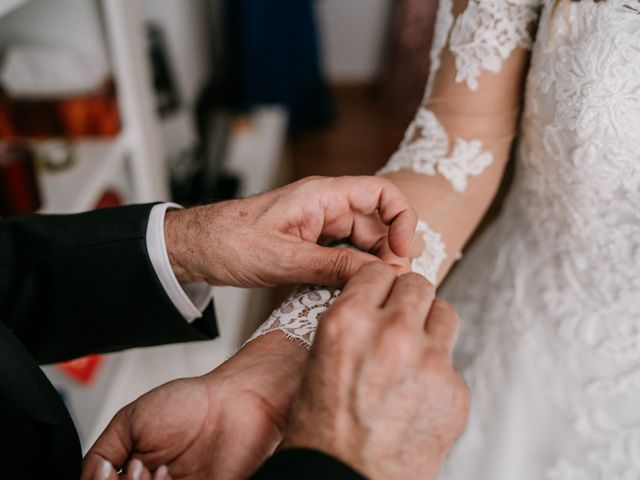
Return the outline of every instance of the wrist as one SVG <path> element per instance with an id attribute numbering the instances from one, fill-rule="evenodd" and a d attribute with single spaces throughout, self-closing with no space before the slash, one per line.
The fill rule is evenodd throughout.
<path id="1" fill-rule="evenodd" d="M 204 249 L 206 243 L 212 241 L 202 234 L 203 229 L 208 229 L 209 218 L 199 218 L 199 208 L 193 208 L 182 210 L 170 210 L 166 212 L 164 223 L 164 231 L 167 253 L 173 272 L 180 283 L 199 282 L 205 282 L 212 285 L 218 283 L 209 270 L 205 271 L 202 267 L 204 260 L 210 256 Z"/>
<path id="2" fill-rule="evenodd" d="M 284 334 L 279 331 L 274 331 L 255 339 L 247 344 L 236 354 L 213 371 L 203 377 L 206 382 L 213 385 L 221 380 L 237 386 L 242 389 L 248 389 L 253 390 L 280 405 L 288 405 L 296 392 L 305 367 L 308 354 L 308 350 L 302 346 L 285 338 Z"/>

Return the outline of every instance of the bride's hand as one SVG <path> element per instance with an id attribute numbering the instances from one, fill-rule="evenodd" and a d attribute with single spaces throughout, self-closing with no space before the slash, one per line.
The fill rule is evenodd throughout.
<path id="1" fill-rule="evenodd" d="M 306 349 L 288 340 L 279 332 L 273 332 L 249 343 L 240 352 L 209 374 L 197 378 L 177 380 L 158 387 L 122 409 L 114 418 L 86 456 L 82 480 L 102 478 L 96 475 L 108 460 L 117 469 L 125 466 L 133 459 L 139 459 L 152 473 L 165 464 L 172 479 L 235 479 L 246 478 L 270 456 L 282 438 L 287 410 L 297 388 L 307 354 Z"/>

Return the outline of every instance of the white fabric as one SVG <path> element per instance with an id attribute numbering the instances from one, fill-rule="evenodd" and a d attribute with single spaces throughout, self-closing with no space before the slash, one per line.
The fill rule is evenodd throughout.
<path id="1" fill-rule="evenodd" d="M 187 321 L 191 322 L 200 317 L 212 299 L 212 287 L 205 283 L 192 283 L 180 284 L 175 275 L 170 263 L 166 247 L 164 232 L 164 222 L 166 211 L 170 209 L 181 209 L 182 207 L 174 203 L 162 203 L 152 207 L 149 218 L 146 233 L 147 250 L 154 270 L 162 286 L 177 309 Z"/>
<path id="2" fill-rule="evenodd" d="M 562 2 L 553 21 L 550 16 L 552 1 L 547 1 L 541 16 L 528 77 L 515 180 L 500 217 L 469 251 L 441 292 L 459 311 L 464 324 L 456 359 L 471 387 L 472 411 L 469 427 L 447 462 L 440 479 L 546 480 L 640 479 L 640 18 L 620 0 L 597 3 L 584 0 L 580 3 Z M 514 31 L 521 21 L 514 18 Z M 469 19 L 469 25 L 477 25 L 476 19 Z"/>

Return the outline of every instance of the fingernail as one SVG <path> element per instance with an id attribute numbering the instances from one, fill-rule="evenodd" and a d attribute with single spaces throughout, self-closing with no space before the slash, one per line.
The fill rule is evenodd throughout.
<path id="1" fill-rule="evenodd" d="M 131 480 L 140 480 L 142 475 L 143 470 L 143 466 L 142 462 L 138 459 L 133 459 L 130 464 Z"/>
<path id="2" fill-rule="evenodd" d="M 109 477 L 113 469 L 112 464 L 107 460 L 102 460 L 99 466 L 96 470 L 96 474 L 94 478 L 97 480 L 108 480 Z"/>
<path id="3" fill-rule="evenodd" d="M 168 472 L 168 468 L 164 465 L 161 465 L 157 470 L 154 476 L 154 480 L 164 480 L 167 476 Z"/>

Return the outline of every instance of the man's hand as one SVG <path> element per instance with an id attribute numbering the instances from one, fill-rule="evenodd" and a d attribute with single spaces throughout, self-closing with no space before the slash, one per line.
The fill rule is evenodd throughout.
<path id="1" fill-rule="evenodd" d="M 374 254 L 390 263 L 401 263 L 397 257 L 406 257 L 415 230 L 417 216 L 403 195 L 390 181 L 376 177 L 345 177 L 333 178 L 311 177 L 270 192 L 245 199 L 225 202 L 179 211 L 168 212 L 165 221 L 165 236 L 170 260 L 179 282 L 204 281 L 210 284 L 248 287 L 308 283 L 335 286 L 343 285 L 362 265 L 379 259 Z M 351 249 L 322 247 L 317 243 L 348 238 L 364 252 Z"/>
<path id="2" fill-rule="evenodd" d="M 319 327 L 297 398 L 294 402 L 283 447 L 309 448 L 323 451 L 345 462 L 369 478 L 380 480 L 434 478 L 454 442 L 464 429 L 468 413 L 469 398 L 466 384 L 451 363 L 451 355 L 457 334 L 458 319 L 454 310 L 444 301 L 434 300 L 434 288 L 420 276 L 412 273 L 397 277 L 393 268 L 380 264 L 369 264 L 359 271 L 347 285 L 342 295 L 325 315 Z"/>
<path id="3" fill-rule="evenodd" d="M 209 374 L 198 378 L 177 380 L 156 388 L 124 408 L 117 414 L 86 456 L 82 480 L 116 480 L 115 470 L 124 467 L 130 480 L 147 480 L 163 466 L 167 466 L 171 480 L 231 480 L 247 478 L 271 454 L 283 437 L 287 411 L 298 387 L 307 354 L 306 349 L 288 340 L 279 332 L 273 332 L 249 343 L 236 355 Z M 109 467 L 105 460 L 114 466 L 110 476 L 101 476 L 103 467 Z M 142 476 L 134 477 L 133 473 L 137 468 Z"/>

